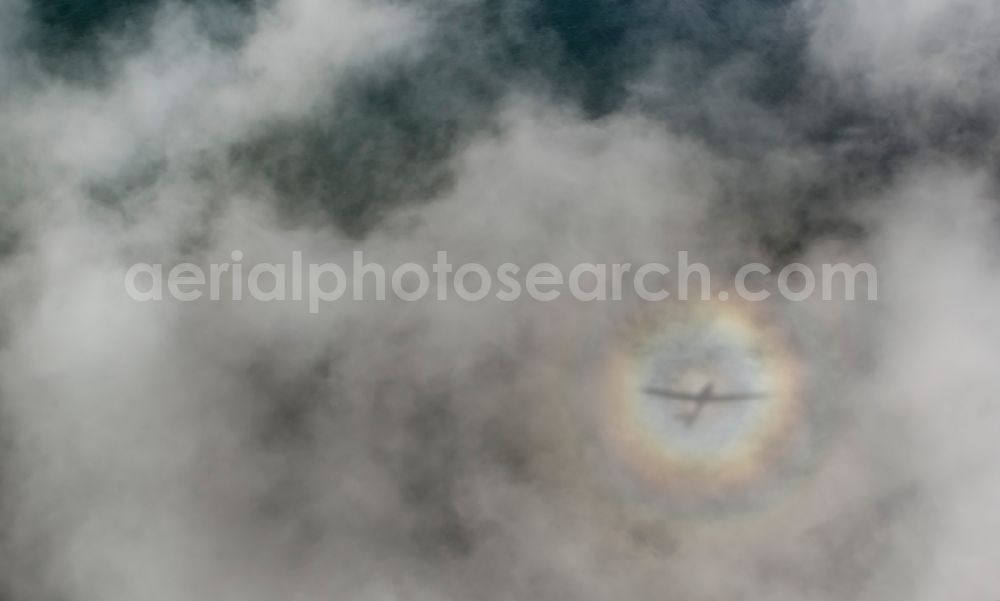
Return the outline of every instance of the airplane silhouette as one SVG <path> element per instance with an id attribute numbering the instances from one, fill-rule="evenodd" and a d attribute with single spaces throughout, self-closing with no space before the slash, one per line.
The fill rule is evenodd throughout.
<path id="1" fill-rule="evenodd" d="M 762 399 L 764 395 L 752 393 L 717 395 L 712 395 L 713 383 L 709 382 L 696 394 L 675 391 L 661 388 L 647 387 L 643 389 L 646 393 L 668 398 L 695 402 L 692 410 L 676 413 L 675 417 L 688 428 L 692 427 L 699 417 L 704 406 L 709 403 L 726 402 L 736 402 Z"/>

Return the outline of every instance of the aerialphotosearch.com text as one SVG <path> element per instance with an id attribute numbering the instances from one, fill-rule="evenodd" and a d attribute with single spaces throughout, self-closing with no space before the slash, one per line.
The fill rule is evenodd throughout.
<path id="1" fill-rule="evenodd" d="M 251 299 L 260 302 L 292 301 L 307 302 L 309 313 L 319 313 L 322 304 L 345 300 L 364 301 L 384 301 L 391 295 L 408 303 L 426 299 L 477 302 L 492 298 L 509 303 L 526 297 L 539 302 L 551 302 L 566 296 L 582 302 L 615 301 L 632 296 L 648 301 L 677 300 L 730 300 L 734 293 L 741 301 L 762 302 L 776 293 L 791 302 L 812 299 L 854 301 L 861 290 L 868 301 L 877 300 L 877 270 L 870 264 L 824 264 L 815 268 L 795 262 L 778 269 L 759 263 L 748 263 L 739 268 L 722 289 L 713 288 L 710 269 L 703 263 L 691 261 L 687 251 L 680 251 L 672 267 L 664 263 L 579 263 L 567 269 L 548 262 L 524 266 L 508 262 L 491 269 L 480 263 L 451 264 L 447 251 L 438 251 L 433 264 L 403 263 L 388 269 L 381 263 L 366 261 L 363 251 L 354 251 L 348 268 L 333 262 L 305 263 L 301 251 L 292 252 L 288 263 L 267 263 L 243 264 L 244 254 L 236 249 L 230 255 L 231 261 L 201 266 L 185 262 L 168 267 L 154 263 L 135 263 L 124 275 L 124 289 L 133 300 L 144 302 L 172 299 L 183 302 Z"/>

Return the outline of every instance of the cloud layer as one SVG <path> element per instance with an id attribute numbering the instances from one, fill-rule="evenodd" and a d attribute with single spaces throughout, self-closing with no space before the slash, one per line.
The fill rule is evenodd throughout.
<path id="1" fill-rule="evenodd" d="M 260 599 L 787 599 L 984 598 L 997 594 L 995 523 L 1000 490 L 989 452 L 1000 422 L 994 376 L 1000 328 L 995 314 L 1000 7 L 986 0 L 878 2 L 558 2 L 283 0 L 268 2 L 31 3 L 0 0 L 0 382 L 0 598 L 93 600 Z M 348 265 L 354 249 L 388 264 L 431 261 L 443 249 L 460 262 L 655 262 L 685 249 L 723 275 L 744 263 L 869 261 L 879 268 L 879 302 L 766 304 L 766 320 L 793 339 L 807 382 L 800 448 L 816 449 L 807 473 L 780 478 L 778 501 L 713 518 L 683 516 L 624 475 L 600 443 L 610 354 L 644 309 L 642 303 L 336 302 L 314 316 L 295 303 L 136 303 L 122 291 L 124 271 L 135 262 L 225 261 L 236 248 L 252 262 L 286 260 L 292 251 Z"/>

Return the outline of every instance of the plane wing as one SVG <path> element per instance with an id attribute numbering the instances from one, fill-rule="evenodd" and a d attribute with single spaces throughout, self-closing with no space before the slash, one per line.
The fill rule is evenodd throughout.
<path id="1" fill-rule="evenodd" d="M 661 388 L 646 387 L 642 390 L 647 393 L 668 398 L 680 400 L 695 401 L 708 403 L 721 402 L 730 402 L 756 400 L 763 399 L 765 395 L 753 393 L 713 395 L 707 396 Z"/>
<path id="2" fill-rule="evenodd" d="M 746 393 L 748 394 L 734 394 L 714 395 L 700 399 L 701 401 L 706 403 L 721 402 L 725 402 L 746 401 L 763 399 L 766 395 Z"/>
<path id="3" fill-rule="evenodd" d="M 667 389 L 647 387 L 642 389 L 646 393 L 673 399 L 681 400 L 698 401 L 702 398 L 699 394 L 695 394 L 684 392 L 675 391 Z"/>

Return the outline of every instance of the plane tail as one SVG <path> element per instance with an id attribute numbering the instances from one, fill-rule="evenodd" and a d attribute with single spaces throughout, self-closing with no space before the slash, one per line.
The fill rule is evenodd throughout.
<path id="1" fill-rule="evenodd" d="M 690 429 L 694 424 L 698 417 L 696 413 L 690 412 L 686 412 L 682 413 L 678 413 L 676 416 L 679 421 L 687 428 Z"/>

